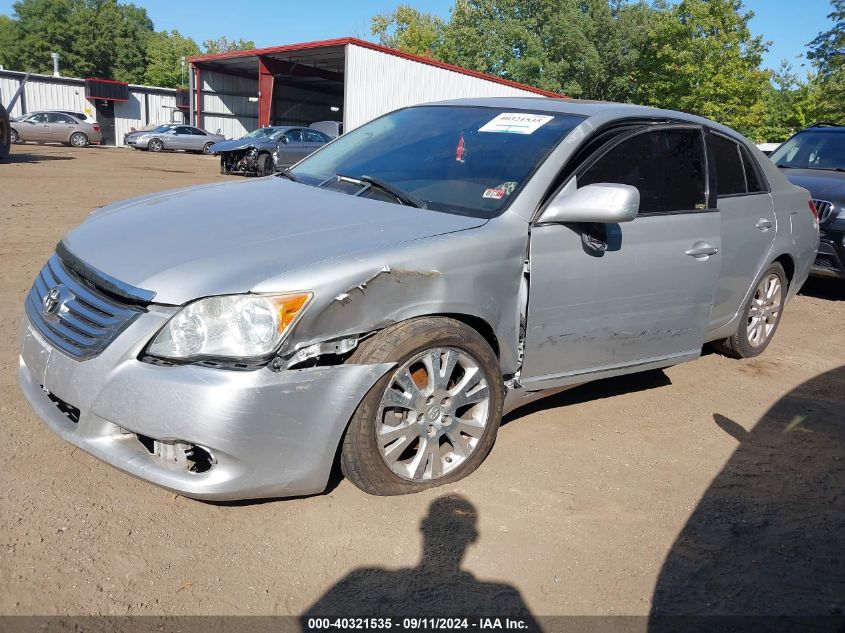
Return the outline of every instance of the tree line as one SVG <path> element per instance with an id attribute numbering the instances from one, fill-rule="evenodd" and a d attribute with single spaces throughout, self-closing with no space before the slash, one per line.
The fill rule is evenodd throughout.
<path id="1" fill-rule="evenodd" d="M 62 73 L 68 76 L 87 77 L 91 76 L 168 87 L 177 87 L 187 80 L 187 67 L 182 67 L 182 58 L 196 55 L 254 48 L 254 42 L 246 40 L 231 41 L 224 37 L 204 41 L 202 45 L 176 31 L 156 31 L 146 9 L 130 3 L 125 4 L 114 0 L 21 0 L 13 4 L 13 16 L 0 15 L 0 65 L 10 69 L 42 73 L 52 73 L 51 53 L 59 53 Z"/>
<path id="2" fill-rule="evenodd" d="M 831 28 L 805 45 L 811 70 L 802 75 L 786 60 L 777 70 L 762 69 L 762 57 L 770 44 L 748 28 L 753 13 L 745 10 L 740 0 L 509 0 L 456 0 L 447 20 L 404 4 L 371 20 L 371 32 L 382 44 L 577 98 L 637 103 L 699 114 L 733 127 L 755 141 L 780 141 L 814 121 L 845 123 L 845 0 L 831 0 Z"/>
<path id="3" fill-rule="evenodd" d="M 750 31 L 749 22 L 753 15 L 736 0 L 456 0 L 446 19 L 403 5 L 371 19 L 371 32 L 382 44 L 577 98 L 638 103 L 696 113 L 733 127 L 756 141 L 779 141 L 814 121 L 845 122 L 845 0 L 831 0 L 830 28 L 805 45 L 810 70 L 803 72 L 785 61 L 775 70 L 762 68 L 762 57 L 770 44 Z M 94 76 L 175 88 L 187 81 L 187 68 L 181 60 L 194 55 L 254 48 L 253 41 L 222 38 L 199 43 L 175 30 L 157 32 L 144 7 L 115 0 L 20 0 L 14 3 L 12 16 L 0 15 L 0 65 L 13 69 L 47 73 L 52 72 L 51 52 L 59 53 L 63 75 Z"/>

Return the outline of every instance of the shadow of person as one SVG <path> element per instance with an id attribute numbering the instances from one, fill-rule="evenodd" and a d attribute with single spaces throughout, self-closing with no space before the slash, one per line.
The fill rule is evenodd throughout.
<path id="1" fill-rule="evenodd" d="M 765 615 L 770 616 L 825 616 L 818 630 L 845 630 L 845 576 L 845 366 L 817 376 L 783 396 L 748 432 L 736 421 L 714 414 L 715 423 L 740 444 L 709 487 L 673 545 L 660 572 L 652 603 L 650 631 L 670 630 L 678 623 L 661 616 Z M 706 618 L 694 618 L 703 627 Z M 685 628 L 695 630 L 687 618 Z"/>
<path id="2" fill-rule="evenodd" d="M 303 629 L 310 618 L 390 617 L 394 619 L 408 617 L 491 617 L 519 619 L 526 623 L 528 630 L 540 630 L 517 589 L 507 584 L 478 581 L 471 573 L 460 569 L 467 548 L 478 540 L 478 515 L 474 506 L 461 495 L 448 495 L 436 499 L 430 506 L 428 515 L 422 522 L 420 530 L 423 537 L 422 559 L 417 567 L 391 571 L 380 568 L 357 568 L 329 589 L 302 617 Z"/>

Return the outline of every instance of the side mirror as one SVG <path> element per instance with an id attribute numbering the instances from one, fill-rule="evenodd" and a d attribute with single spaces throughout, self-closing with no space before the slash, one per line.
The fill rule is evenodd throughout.
<path id="1" fill-rule="evenodd" d="M 540 223 L 551 223 L 586 222 L 612 224 L 632 221 L 638 214 L 640 195 L 637 188 L 629 185 L 608 183 L 596 183 L 573 190 L 568 186 L 555 197 L 540 217 Z"/>

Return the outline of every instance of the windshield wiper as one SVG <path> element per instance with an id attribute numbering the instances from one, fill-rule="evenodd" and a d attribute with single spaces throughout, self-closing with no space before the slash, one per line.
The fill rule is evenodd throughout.
<path id="1" fill-rule="evenodd" d="M 287 168 L 277 173 L 282 176 L 294 182 L 299 182 L 299 180 L 291 173 L 289 168 Z"/>
<path id="2" fill-rule="evenodd" d="M 357 183 L 364 183 L 370 186 L 370 188 L 376 188 L 384 191 L 393 196 L 404 205 L 422 209 L 427 209 L 426 202 L 410 193 L 405 191 L 379 179 L 370 176 L 364 175 L 357 177 L 353 177 L 337 174 L 336 178 Z"/>

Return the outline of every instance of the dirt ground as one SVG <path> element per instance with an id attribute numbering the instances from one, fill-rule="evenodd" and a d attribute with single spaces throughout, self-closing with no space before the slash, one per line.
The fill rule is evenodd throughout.
<path id="1" fill-rule="evenodd" d="M 759 360 L 735 361 L 713 354 L 671 369 L 580 387 L 509 415 L 491 455 L 476 474 L 457 484 L 409 497 L 371 498 L 340 478 L 323 494 L 300 499 L 217 505 L 185 499 L 116 471 L 59 439 L 33 414 L 17 387 L 17 334 L 25 292 L 62 235 L 98 206 L 137 194 L 222 179 L 213 158 L 178 154 L 160 155 L 113 149 L 77 149 L 15 145 L 10 162 L 0 164 L 0 416 L 4 437 L 0 445 L 0 614 L 299 614 L 314 606 L 332 608 L 334 596 L 378 595 L 387 583 L 455 585 L 458 598 L 474 602 L 485 592 L 508 596 L 536 616 L 716 612 L 842 613 L 845 608 L 845 373 L 845 284 L 814 281 L 788 306 L 775 341 Z M 465 525 L 455 526 L 444 519 L 450 506 L 464 508 Z"/>

